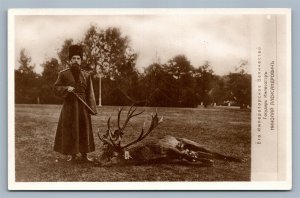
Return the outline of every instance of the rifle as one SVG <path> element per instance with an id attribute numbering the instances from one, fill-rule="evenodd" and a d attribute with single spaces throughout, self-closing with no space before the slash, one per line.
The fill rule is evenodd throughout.
<path id="1" fill-rule="evenodd" d="M 76 93 L 74 91 L 70 92 L 73 93 L 78 100 L 88 109 L 91 114 L 96 115 L 97 113 L 87 104 L 86 103 L 81 97 L 80 99 L 80 96 Z"/>

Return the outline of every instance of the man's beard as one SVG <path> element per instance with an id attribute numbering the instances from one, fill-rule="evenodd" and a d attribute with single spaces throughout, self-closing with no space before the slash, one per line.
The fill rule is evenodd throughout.
<path id="1" fill-rule="evenodd" d="M 77 63 L 72 63 L 71 65 L 71 69 L 74 70 L 80 70 L 80 65 Z"/>

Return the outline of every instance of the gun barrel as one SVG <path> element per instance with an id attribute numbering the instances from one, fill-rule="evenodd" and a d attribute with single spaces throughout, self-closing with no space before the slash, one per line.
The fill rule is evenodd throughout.
<path id="1" fill-rule="evenodd" d="M 89 110 L 89 112 L 93 114 L 94 115 L 98 114 L 81 98 L 79 98 L 81 97 L 77 95 L 79 94 L 76 94 L 76 93 L 72 91 L 72 92 L 79 101 Z"/>

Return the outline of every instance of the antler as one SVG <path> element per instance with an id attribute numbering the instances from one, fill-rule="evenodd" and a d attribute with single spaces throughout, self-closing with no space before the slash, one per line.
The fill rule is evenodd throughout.
<path id="1" fill-rule="evenodd" d="M 151 118 L 152 116 L 151 121 L 151 122 L 150 126 L 147 131 L 146 134 L 144 130 L 145 124 L 145 122 L 142 128 L 142 130 L 138 138 L 135 140 L 129 143 L 124 146 L 120 147 L 123 149 L 128 147 L 142 140 L 147 136 L 149 135 L 152 130 L 153 132 L 153 129 L 157 127 L 159 123 L 161 123 L 163 121 L 163 117 L 162 116 L 159 120 L 157 113 L 157 111 L 154 116 L 152 113 Z"/>
<path id="2" fill-rule="evenodd" d="M 121 146 L 121 142 L 124 131 L 130 119 L 143 113 L 145 111 L 143 111 L 136 113 L 134 112 L 138 109 L 132 105 L 129 109 L 127 113 L 127 117 L 122 126 L 120 125 L 120 121 L 121 115 L 123 108 L 119 109 L 118 112 L 118 119 L 117 121 L 118 129 L 113 132 L 110 126 L 110 122 L 111 118 L 110 116 L 107 122 L 107 126 L 108 128 L 106 134 L 102 136 L 101 136 L 98 128 L 98 136 L 100 140 L 104 143 L 108 144 L 113 147 L 117 150 L 121 150 L 130 146 L 142 140 L 147 136 L 149 135 L 151 131 L 157 127 L 159 123 L 163 122 L 163 116 L 159 119 L 156 111 L 155 115 L 151 114 L 151 122 L 150 126 L 147 131 L 146 133 L 144 129 L 145 125 L 145 122 L 142 128 L 141 132 L 138 138 L 135 140 L 129 143 L 124 146 Z M 119 140 L 118 141 L 118 142 L 115 141 Z"/>
<path id="3" fill-rule="evenodd" d="M 136 108 L 132 108 L 134 107 L 134 103 L 130 108 L 127 113 L 127 116 L 125 121 L 122 127 L 120 125 L 120 121 L 121 113 L 123 109 L 123 106 L 122 108 L 118 110 L 118 119 L 117 124 L 118 122 L 118 127 L 121 133 L 124 129 L 125 129 L 128 123 L 131 118 L 139 115 L 143 113 L 144 111 L 144 110 L 138 113 L 134 114 L 134 112 L 138 109 L 135 107 Z"/>
<path id="4" fill-rule="evenodd" d="M 99 127 L 98 129 L 98 134 L 97 132 L 98 137 L 102 142 L 110 145 L 113 146 L 113 145 L 106 137 L 105 139 L 105 135 L 101 136 Z"/>
<path id="5" fill-rule="evenodd" d="M 106 143 L 114 147 L 118 147 L 117 146 L 114 141 L 118 138 L 117 137 L 113 138 L 114 134 L 112 134 L 112 131 L 110 125 L 110 121 L 111 117 L 110 116 L 107 122 L 107 126 L 108 128 L 106 134 L 101 137 L 100 133 L 100 129 L 98 127 L 98 132 L 97 134 L 100 140 L 104 143 Z"/>

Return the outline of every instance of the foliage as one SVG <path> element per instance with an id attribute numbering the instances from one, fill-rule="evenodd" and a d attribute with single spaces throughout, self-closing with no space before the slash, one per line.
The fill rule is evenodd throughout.
<path id="1" fill-rule="evenodd" d="M 137 55 L 129 45 L 129 40 L 127 36 L 123 37 L 119 29 L 117 28 L 109 28 L 105 30 L 98 30 L 95 26 L 91 26 L 87 32 L 86 31 L 85 37 L 82 43 L 84 47 L 86 58 L 86 64 L 90 67 L 97 73 L 99 73 L 105 77 L 109 77 L 113 80 L 122 79 L 122 77 L 130 74 L 135 71 L 135 63 Z"/>
<path id="2" fill-rule="evenodd" d="M 84 49 L 83 64 L 84 69 L 92 72 L 93 76 L 93 82 L 96 98 L 99 98 L 99 84 L 100 75 L 103 81 L 102 86 L 102 99 L 104 105 L 128 105 L 133 102 L 129 100 L 121 100 L 128 94 L 135 94 L 135 90 L 139 74 L 135 67 L 137 55 L 129 45 L 129 41 L 128 37 L 122 35 L 118 28 L 99 29 L 95 26 L 91 26 L 86 32 L 83 40 L 78 42 Z M 68 65 L 68 49 L 70 45 L 74 43 L 72 39 L 67 39 L 58 53 L 62 65 Z"/>
<path id="3" fill-rule="evenodd" d="M 198 102 L 203 102 L 203 104 L 206 108 L 211 102 L 215 102 L 213 99 L 212 92 L 213 86 L 215 83 L 215 77 L 211 68 L 211 67 L 207 61 L 205 64 L 201 66 L 197 69 L 195 69 L 194 74 L 194 76 L 196 84 L 196 91 Z"/>
<path id="4" fill-rule="evenodd" d="M 170 86 L 172 92 L 176 94 L 173 98 L 173 100 L 175 99 L 176 100 L 175 105 L 169 105 L 172 106 L 189 107 L 193 107 L 197 106 L 196 101 L 196 96 L 194 90 L 194 79 L 192 75 L 194 69 L 190 62 L 185 55 L 178 55 L 173 58 L 166 63 L 163 67 L 167 77 L 168 82 L 173 86 Z"/>
<path id="5" fill-rule="evenodd" d="M 65 40 L 58 52 L 58 60 L 54 58 L 45 61 L 42 65 L 43 71 L 41 76 L 37 74 L 33 71 L 34 67 L 31 63 L 31 59 L 26 53 L 25 49 L 20 50 L 19 69 L 15 71 L 16 87 L 16 103 L 30 103 L 57 104 L 62 102 L 52 94 L 53 85 L 57 77 L 57 73 L 62 69 L 68 67 L 69 58 L 68 54 L 69 46 L 76 43 L 82 45 L 84 51 L 82 64 L 82 68 L 91 72 L 97 105 L 100 91 L 100 78 L 101 80 L 101 96 L 103 105 L 130 105 L 134 103 L 147 106 L 178 107 L 196 107 L 202 103 L 205 107 L 214 104 L 221 105 L 228 102 L 238 104 L 242 109 L 251 104 L 251 75 L 247 74 L 245 66 L 249 63 L 243 59 L 234 73 L 223 76 L 215 75 L 209 62 L 206 62 L 202 65 L 196 68 L 192 65 L 186 56 L 181 54 L 175 56 L 163 64 L 156 62 L 152 63 L 141 73 L 137 70 L 136 61 L 138 54 L 131 48 L 129 38 L 121 33 L 120 29 L 111 27 L 106 29 L 100 29 L 95 26 L 90 26 L 81 40 L 74 42 L 73 38 Z"/>
<path id="6" fill-rule="evenodd" d="M 57 104 L 61 103 L 61 100 L 57 97 L 54 94 L 53 90 L 55 81 L 56 81 L 58 72 L 61 70 L 62 70 L 62 66 L 59 64 L 57 59 L 53 58 L 52 59 L 47 61 L 42 65 L 44 69 L 40 80 L 40 92 L 39 90 L 40 102 L 43 104 Z"/>
<path id="7" fill-rule="evenodd" d="M 147 67 L 141 80 L 139 90 L 141 90 L 141 96 L 146 99 L 146 104 L 150 106 L 171 106 L 171 105 L 175 106 L 177 105 L 177 101 L 174 102 L 174 87 L 171 82 L 168 81 L 168 77 L 161 64 L 156 63 L 154 63 Z"/>
<path id="8" fill-rule="evenodd" d="M 73 39 L 69 39 L 65 40 L 60 50 L 57 54 L 61 63 L 61 66 L 65 68 L 67 68 L 69 63 L 68 64 L 69 60 L 69 47 L 73 44 Z"/>
<path id="9" fill-rule="evenodd" d="M 229 97 L 229 99 L 237 102 L 241 109 L 247 108 L 248 104 L 250 107 L 251 103 L 251 77 L 249 74 L 239 73 L 230 73 L 228 76 L 227 89 Z"/>
<path id="10" fill-rule="evenodd" d="M 18 103 L 30 104 L 31 103 L 37 103 L 38 99 L 38 91 L 39 77 L 34 71 L 34 67 L 31 63 L 31 57 L 27 54 L 25 49 L 20 50 L 20 57 L 18 61 L 19 65 L 19 67 L 15 72 L 15 102 Z"/>

